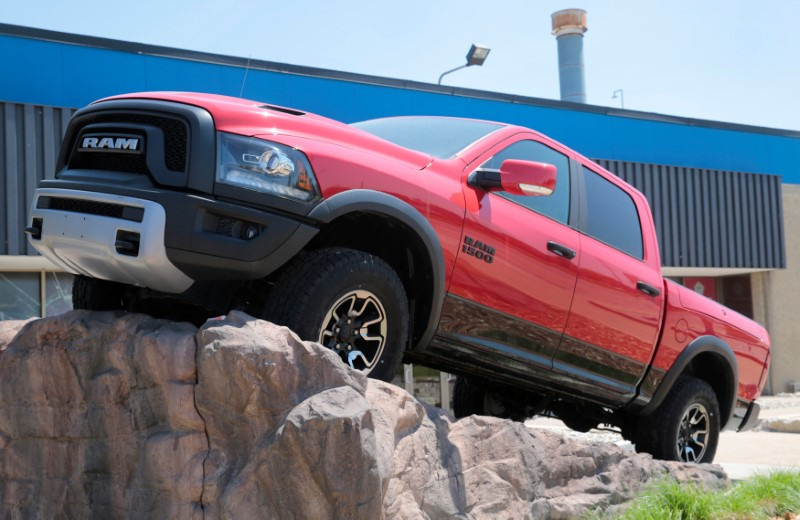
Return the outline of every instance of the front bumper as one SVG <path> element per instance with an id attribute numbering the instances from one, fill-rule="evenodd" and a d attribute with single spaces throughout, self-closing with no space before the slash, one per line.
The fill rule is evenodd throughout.
<path id="1" fill-rule="evenodd" d="M 156 289 L 166 292 L 179 293 L 188 289 L 194 282 L 168 259 L 165 248 L 166 212 L 160 204 L 144 199 L 74 190 L 50 189 L 38 189 L 35 194 L 29 220 L 34 231 L 29 238 L 32 246 L 44 256 L 67 271 L 76 274 Z M 105 209 L 107 213 L 114 213 L 113 208 L 119 208 L 120 219 L 76 210 L 82 203 L 85 208 L 91 207 Z M 72 209 L 48 209 L 45 200 L 71 201 L 61 205 Z M 127 248 L 117 242 L 126 242 L 136 249 Z M 132 215 L 125 219 L 125 211 Z"/>
<path id="2" fill-rule="evenodd" d="M 167 190 L 85 185 L 87 186 L 43 187 L 36 191 L 28 221 L 30 243 L 39 252 L 69 272 L 148 288 L 167 293 L 183 293 L 198 281 L 247 280 L 265 277 L 290 259 L 310 241 L 319 229 L 293 218 L 189 193 Z M 256 235 L 246 238 L 241 228 L 248 225 L 255 227 Z M 54 185 L 75 184 L 49 180 Z M 102 192 L 90 191 L 102 187 Z"/>

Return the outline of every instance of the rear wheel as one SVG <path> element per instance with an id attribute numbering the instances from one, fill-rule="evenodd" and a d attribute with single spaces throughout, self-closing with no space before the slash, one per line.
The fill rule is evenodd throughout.
<path id="1" fill-rule="evenodd" d="M 702 463 L 712 462 L 717 448 L 720 429 L 720 415 L 717 397 L 710 385 L 701 379 L 689 376 L 681 376 L 677 381 L 664 401 L 654 413 L 637 421 L 636 431 L 631 435 L 635 439 L 637 451 L 647 452 L 660 459 Z"/>
<path id="2" fill-rule="evenodd" d="M 360 251 L 343 248 L 327 248 L 314 251 L 297 260 L 284 271 L 270 292 L 264 308 L 264 318 L 292 329 L 304 340 L 316 341 L 337 353 L 343 362 L 373 378 L 388 381 L 393 379 L 408 339 L 409 321 L 408 303 L 403 285 L 395 271 L 385 262 L 376 256 Z"/>

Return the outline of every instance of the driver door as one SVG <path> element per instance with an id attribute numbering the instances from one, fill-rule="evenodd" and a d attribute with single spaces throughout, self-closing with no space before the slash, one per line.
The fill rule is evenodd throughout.
<path id="1" fill-rule="evenodd" d="M 577 278 L 581 235 L 570 226 L 574 192 L 570 173 L 570 159 L 564 152 L 546 144 L 533 134 L 521 134 L 490 150 L 466 169 L 463 179 L 467 207 L 461 245 L 443 312 L 439 333 L 453 342 L 468 346 L 474 362 L 489 368 L 503 368 L 528 377 L 531 366 L 549 370 L 566 325 Z M 556 165 L 557 177 L 554 193 L 548 196 L 526 196 L 487 191 L 467 184 L 468 175 L 478 168 L 498 169 L 506 159 L 542 162 Z"/>

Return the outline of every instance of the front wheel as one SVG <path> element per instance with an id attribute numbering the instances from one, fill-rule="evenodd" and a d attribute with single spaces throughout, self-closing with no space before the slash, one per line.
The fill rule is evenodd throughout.
<path id="1" fill-rule="evenodd" d="M 717 448 L 720 430 L 720 416 L 718 400 L 714 391 L 706 381 L 690 376 L 680 376 L 664 401 L 652 415 L 639 420 L 635 431 L 631 436 L 635 438 L 637 450 L 652 454 L 655 458 L 685 462 L 708 463 L 712 462 Z"/>
<path id="2" fill-rule="evenodd" d="M 343 248 L 328 248 L 314 251 L 296 260 L 281 275 L 267 298 L 263 314 L 266 319 L 289 327 L 305 340 L 316 341 L 337 353 L 343 362 L 373 378 L 388 381 L 393 379 L 407 342 L 409 331 L 409 315 L 407 298 L 401 279 L 386 262 L 375 256 L 364 252 Z"/>
<path id="3" fill-rule="evenodd" d="M 104 280 L 88 277 L 81 275 L 76 275 L 73 280 L 72 291 L 72 301 L 74 309 L 83 309 L 99 311 L 123 309 L 123 304 L 122 300 L 124 285 Z"/>

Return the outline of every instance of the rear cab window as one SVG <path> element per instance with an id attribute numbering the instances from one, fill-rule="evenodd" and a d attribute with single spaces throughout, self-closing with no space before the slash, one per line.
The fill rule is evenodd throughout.
<path id="1" fill-rule="evenodd" d="M 584 184 L 586 195 L 586 213 L 583 227 L 586 234 L 635 258 L 644 260 L 642 230 L 636 204 L 627 192 L 602 176 L 586 167 L 582 166 Z"/>

